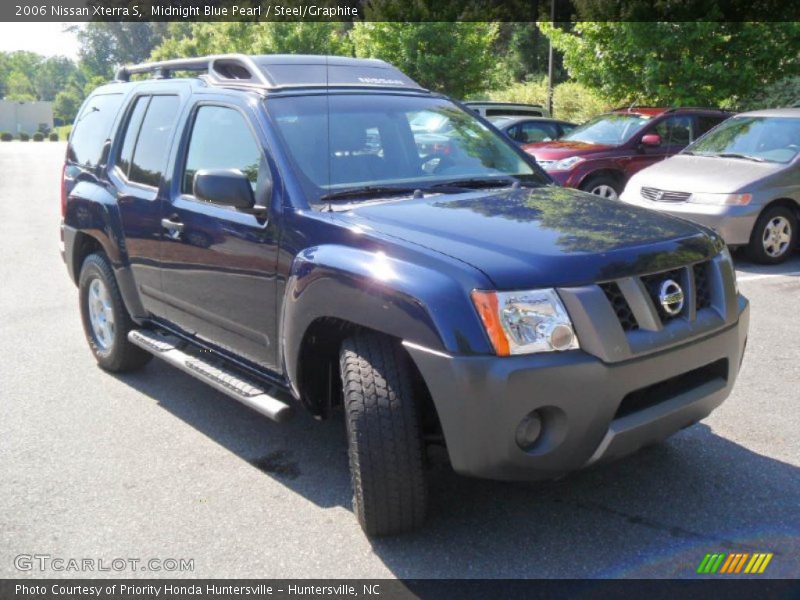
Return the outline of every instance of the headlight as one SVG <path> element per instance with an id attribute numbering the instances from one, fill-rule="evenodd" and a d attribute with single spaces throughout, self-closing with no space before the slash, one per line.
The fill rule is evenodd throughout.
<path id="1" fill-rule="evenodd" d="M 721 252 L 722 261 L 728 263 L 732 274 L 735 291 L 738 296 L 739 294 L 739 289 L 735 267 L 729 248 L 726 245 Z"/>
<path id="2" fill-rule="evenodd" d="M 548 171 L 563 171 L 572 169 L 576 165 L 586 160 L 578 156 L 574 156 L 556 161 L 549 161 L 544 163 L 543 168 Z"/>
<path id="3" fill-rule="evenodd" d="M 580 347 L 568 314 L 555 290 L 551 289 L 512 292 L 472 291 L 472 299 L 498 356 L 577 349 Z"/>
<path id="4" fill-rule="evenodd" d="M 692 203 L 716 205 L 746 205 L 750 203 L 752 199 L 752 195 L 748 193 L 736 194 L 697 193 L 694 193 L 689 197 L 688 202 Z"/>

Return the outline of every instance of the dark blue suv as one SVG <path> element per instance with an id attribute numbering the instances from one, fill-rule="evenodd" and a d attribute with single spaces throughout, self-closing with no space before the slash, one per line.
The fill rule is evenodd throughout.
<path id="1" fill-rule="evenodd" d="M 456 472 L 497 479 L 549 478 L 637 450 L 705 417 L 730 393 L 744 352 L 749 304 L 738 293 L 731 259 L 717 234 L 684 221 L 554 185 L 534 161 L 484 120 L 445 97 L 427 91 L 385 62 L 332 57 L 227 55 L 138 65 L 119 70 L 116 81 L 95 90 L 82 107 L 69 142 L 62 192 L 64 259 L 78 290 L 87 341 L 101 368 L 116 372 L 141 367 L 154 355 L 274 420 L 282 421 L 297 404 L 323 419 L 344 412 L 356 514 L 366 533 L 378 535 L 408 530 L 422 523 L 426 507 L 425 460 L 428 445 L 443 444 Z M 413 125 L 432 118 L 450 122 L 439 139 Z M 150 80 L 128 81 L 133 74 L 152 74 Z"/>

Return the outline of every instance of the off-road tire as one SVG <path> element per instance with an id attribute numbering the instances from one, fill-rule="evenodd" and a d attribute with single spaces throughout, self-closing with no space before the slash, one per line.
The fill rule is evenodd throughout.
<path id="1" fill-rule="evenodd" d="M 79 300 L 83 326 L 88 344 L 99 366 L 107 371 L 120 372 L 135 370 L 141 368 L 152 358 L 151 354 L 130 343 L 127 338 L 128 332 L 136 328 L 124 304 L 112 269 L 106 256 L 101 253 L 93 253 L 84 260 L 79 277 Z M 106 348 L 99 342 L 93 330 L 90 319 L 89 298 L 90 286 L 95 279 L 99 279 L 104 285 L 107 291 L 114 320 L 114 341 Z"/>
<path id="2" fill-rule="evenodd" d="M 798 220 L 793 211 L 785 206 L 780 205 L 768 208 L 762 212 L 753 228 L 748 248 L 748 256 L 755 262 L 763 264 L 778 264 L 790 258 L 797 245 L 798 233 Z M 763 238 L 767 225 L 775 219 L 782 217 L 787 221 L 791 230 L 790 239 L 787 249 L 779 256 L 773 256 L 767 253 L 764 247 Z"/>
<path id="3" fill-rule="evenodd" d="M 357 518 L 366 534 L 372 536 L 388 535 L 409 531 L 421 525 L 426 512 L 427 492 L 423 466 L 423 443 L 407 357 L 395 340 L 373 333 L 356 334 L 343 342 L 340 354 L 340 366 L 353 496 L 353 507 Z"/>

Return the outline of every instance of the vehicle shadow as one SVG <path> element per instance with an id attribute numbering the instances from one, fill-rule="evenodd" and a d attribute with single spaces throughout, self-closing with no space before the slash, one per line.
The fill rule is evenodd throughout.
<path id="1" fill-rule="evenodd" d="M 423 529 L 403 536 L 371 540 L 372 550 L 398 578 L 654 577 L 691 577 L 706 552 L 775 552 L 768 576 L 796 577 L 800 572 L 798 556 L 800 533 L 800 468 L 766 457 L 715 434 L 709 426 L 700 423 L 679 433 L 664 444 L 648 448 L 624 460 L 579 472 L 559 481 L 532 483 L 503 483 L 466 478 L 455 474 L 437 452 L 429 470 L 429 517 Z M 155 360 L 140 374 L 118 376 L 123 382 L 156 400 L 160 406 L 263 472 L 320 507 L 350 506 L 351 494 L 342 419 L 318 422 L 301 411 L 288 424 L 276 425 L 194 379 Z"/>

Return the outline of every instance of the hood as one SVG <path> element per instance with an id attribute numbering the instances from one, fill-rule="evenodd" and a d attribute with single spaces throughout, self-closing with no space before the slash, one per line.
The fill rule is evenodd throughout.
<path id="1" fill-rule="evenodd" d="M 695 156 L 680 154 L 657 163 L 643 170 L 632 178 L 631 185 L 652 187 L 663 190 L 693 193 L 731 193 L 748 191 L 763 178 L 770 176 L 787 168 L 786 164 L 763 162 L 756 162 L 743 159 Z"/>
<path id="2" fill-rule="evenodd" d="M 558 141 L 544 142 L 522 145 L 523 150 L 540 160 L 558 160 L 574 156 L 592 155 L 616 149 L 617 146 L 605 144 L 592 144 L 584 142 L 567 140 L 556 140 Z"/>
<path id="3" fill-rule="evenodd" d="M 578 285 L 649 272 L 665 270 L 710 257 L 718 251 L 715 240 L 698 227 L 686 221 L 570 189 L 548 186 L 532 189 L 483 191 L 466 194 L 441 195 L 360 206 L 335 215 L 349 226 L 357 226 L 368 234 L 372 231 L 421 246 L 467 263 L 480 270 L 501 290 Z"/>

